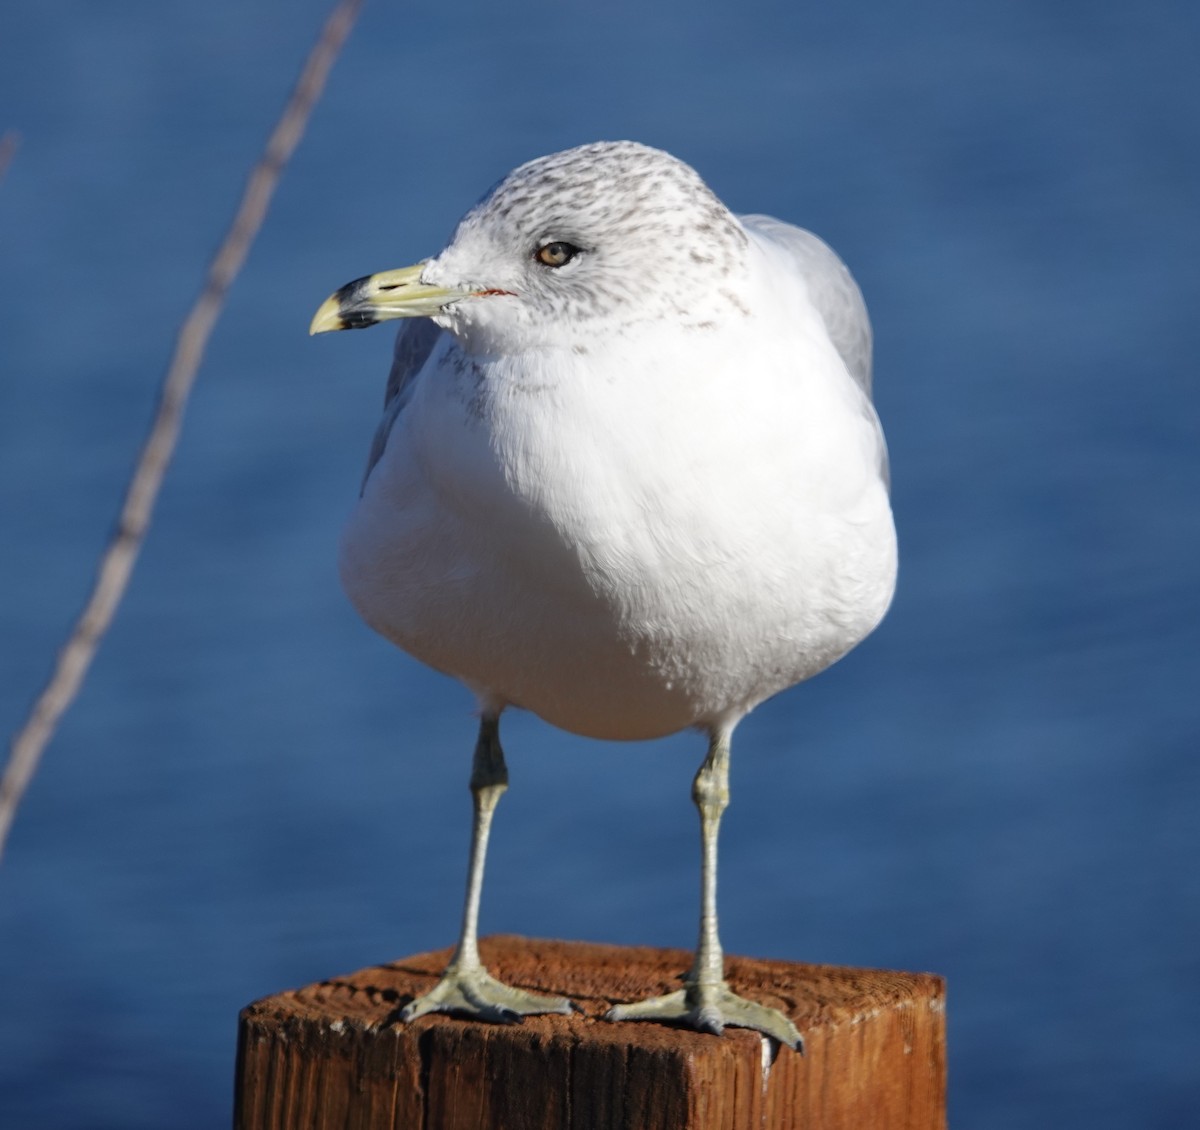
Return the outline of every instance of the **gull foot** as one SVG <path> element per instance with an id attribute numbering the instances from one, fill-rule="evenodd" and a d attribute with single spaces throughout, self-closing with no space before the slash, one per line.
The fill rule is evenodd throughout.
<path id="1" fill-rule="evenodd" d="M 431 1012 L 452 1012 L 498 1023 L 518 1023 L 523 1016 L 547 1013 L 571 1013 L 575 1008 L 567 998 L 542 995 L 506 985 L 492 977 L 481 967 L 470 970 L 460 970 L 452 967 L 446 970 L 438 984 L 428 993 L 416 998 L 398 1011 L 397 1019 L 404 1024 Z"/>
<path id="2" fill-rule="evenodd" d="M 612 1008 L 606 1015 L 607 1020 L 646 1020 L 674 1022 L 719 1035 L 726 1026 L 744 1027 L 756 1030 L 798 1051 L 803 1049 L 802 1037 L 790 1020 L 778 1011 L 734 994 L 724 982 L 703 985 L 687 981 L 686 988 L 666 995 Z"/>

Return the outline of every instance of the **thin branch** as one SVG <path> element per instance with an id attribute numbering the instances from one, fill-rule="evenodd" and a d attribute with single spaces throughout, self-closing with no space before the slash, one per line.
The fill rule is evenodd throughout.
<path id="1" fill-rule="evenodd" d="M 3 180 L 20 144 L 20 135 L 15 131 L 9 130 L 0 135 L 0 183 Z"/>
<path id="2" fill-rule="evenodd" d="M 62 716 L 74 700 L 101 641 L 122 598 L 151 519 L 153 508 L 176 444 L 185 405 L 206 346 L 229 289 L 242 266 L 260 226 L 284 168 L 299 141 L 329 73 L 358 14 L 362 0 L 338 0 L 309 57 L 259 162 L 252 172 L 230 228 L 208 270 L 205 287 L 183 323 L 162 387 L 157 411 L 130 482 L 114 534 L 100 560 L 92 594 L 58 658 L 55 669 L 23 728 L 14 737 L 0 787 L 0 857 L 17 807 Z"/>

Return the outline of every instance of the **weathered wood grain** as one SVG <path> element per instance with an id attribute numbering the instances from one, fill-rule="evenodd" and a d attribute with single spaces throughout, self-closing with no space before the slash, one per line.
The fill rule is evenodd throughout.
<path id="1" fill-rule="evenodd" d="M 609 1023 L 600 1019 L 612 1003 L 638 999 L 676 987 L 692 956 L 686 952 L 501 936 L 482 940 L 481 954 L 494 975 L 522 987 L 569 996 L 581 1010 L 581 1015 L 532 1017 L 520 1025 L 500 1026 L 435 1014 L 403 1027 L 391 1021 L 397 1008 L 434 983 L 450 952 L 422 954 L 266 998 L 243 1009 L 239 1031 L 235 1123 L 239 1130 L 491 1130 L 872 1130 L 941 1130 L 945 1125 L 944 985 L 937 976 L 727 957 L 726 970 L 734 990 L 784 1010 L 804 1033 L 805 1055 L 782 1048 L 765 1070 L 764 1041 L 757 1033 L 730 1028 L 723 1038 L 649 1023 Z"/>

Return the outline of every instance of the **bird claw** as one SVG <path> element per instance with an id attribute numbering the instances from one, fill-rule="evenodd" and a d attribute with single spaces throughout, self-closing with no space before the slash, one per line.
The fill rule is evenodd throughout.
<path id="1" fill-rule="evenodd" d="M 462 970 L 452 967 L 446 971 L 433 989 L 401 1008 L 395 1019 L 404 1024 L 432 1012 L 451 1012 L 495 1023 L 508 1024 L 520 1023 L 524 1016 L 547 1013 L 570 1013 L 576 1007 L 565 998 L 538 994 L 501 983 L 481 968 Z"/>
<path id="2" fill-rule="evenodd" d="M 635 1021 L 646 1020 L 678 1023 L 720 1036 L 726 1026 L 742 1027 L 756 1030 L 802 1053 L 803 1042 L 799 1032 L 791 1021 L 781 1012 L 734 994 L 725 983 L 703 985 L 688 981 L 684 989 L 643 1001 L 615 1006 L 605 1015 L 609 1021 Z"/>

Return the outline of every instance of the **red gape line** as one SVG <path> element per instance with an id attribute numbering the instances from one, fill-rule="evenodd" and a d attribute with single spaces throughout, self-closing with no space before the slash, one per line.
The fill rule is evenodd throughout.
<path id="1" fill-rule="evenodd" d="M 510 292 L 505 290 L 492 288 L 473 292 L 473 296 L 479 297 L 484 296 L 511 296 L 516 297 L 515 292 Z"/>

